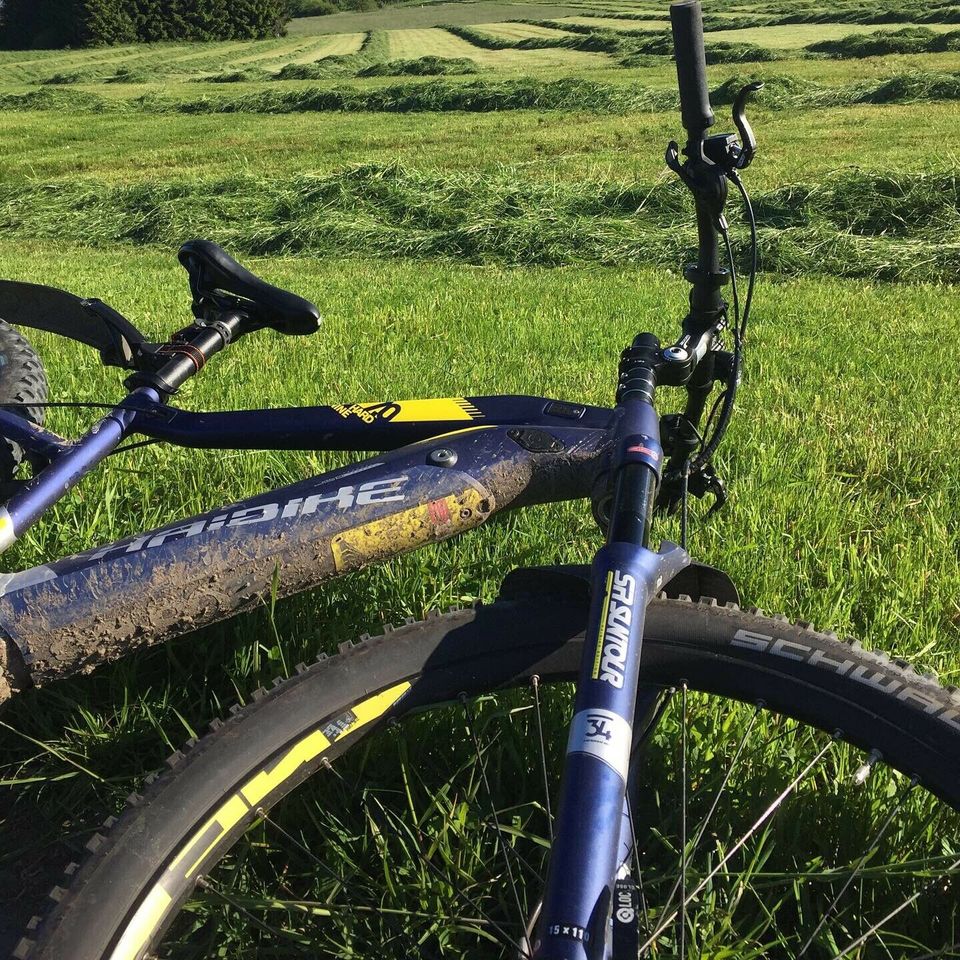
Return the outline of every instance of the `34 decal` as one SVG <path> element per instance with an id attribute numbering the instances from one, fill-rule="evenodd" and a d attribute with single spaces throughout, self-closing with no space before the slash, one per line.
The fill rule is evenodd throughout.
<path id="1" fill-rule="evenodd" d="M 632 728 L 626 720 L 611 710 L 595 708 L 581 711 L 574 715 L 571 725 L 567 749 L 568 754 L 588 754 L 608 765 L 625 781 L 628 773 L 630 748 L 632 740 Z"/>

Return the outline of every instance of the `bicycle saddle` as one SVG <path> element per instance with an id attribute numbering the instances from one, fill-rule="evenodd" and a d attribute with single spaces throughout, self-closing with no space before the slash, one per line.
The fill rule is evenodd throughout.
<path id="1" fill-rule="evenodd" d="M 247 301 L 241 305 L 257 325 L 271 327 L 286 335 L 302 335 L 314 333 L 319 327 L 320 315 L 316 306 L 307 300 L 261 280 L 227 254 L 219 245 L 207 240 L 191 240 L 182 245 L 178 254 L 179 260 L 188 272 L 194 301 L 194 311 L 198 315 L 218 293 L 229 294 Z"/>

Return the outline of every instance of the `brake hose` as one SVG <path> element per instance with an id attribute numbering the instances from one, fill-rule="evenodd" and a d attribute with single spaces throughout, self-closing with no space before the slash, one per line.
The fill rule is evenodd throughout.
<path id="1" fill-rule="evenodd" d="M 730 268 L 734 309 L 733 333 L 734 337 L 732 369 L 714 431 L 695 459 L 686 469 L 694 473 L 709 461 L 721 442 L 729 425 L 740 380 L 743 361 L 743 344 L 752 301 L 757 265 L 757 235 L 755 215 L 746 190 L 739 177 L 733 171 L 730 178 L 737 187 L 743 198 L 751 233 L 751 259 L 747 293 L 741 317 L 735 262 L 728 229 L 724 227 L 720 231 L 725 244 Z"/>

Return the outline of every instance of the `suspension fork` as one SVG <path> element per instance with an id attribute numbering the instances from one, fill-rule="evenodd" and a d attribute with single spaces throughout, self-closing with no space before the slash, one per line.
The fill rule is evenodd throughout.
<path id="1" fill-rule="evenodd" d="M 687 552 L 672 544 L 664 544 L 658 553 L 647 548 L 651 517 L 663 456 L 659 441 L 659 422 L 653 403 L 660 344 L 651 337 L 635 340 L 643 346 L 621 384 L 618 421 L 612 467 L 613 495 L 607 542 L 597 553 L 592 564 L 592 598 L 562 782 L 554 844 L 533 952 L 535 960 L 603 960 L 606 953 L 616 871 L 622 860 L 622 826 L 639 682 L 646 607 L 659 589 L 690 562 Z"/>

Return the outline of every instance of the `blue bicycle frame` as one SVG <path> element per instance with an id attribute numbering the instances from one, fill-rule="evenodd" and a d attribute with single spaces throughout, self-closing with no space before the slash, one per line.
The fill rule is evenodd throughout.
<path id="1" fill-rule="evenodd" d="M 365 564 L 470 529 L 505 507 L 590 496 L 599 473 L 627 479 L 637 470 L 647 494 L 632 539 L 617 539 L 623 526 L 612 521 L 608 543 L 593 560 L 593 602 L 575 708 L 537 956 L 596 957 L 607 936 L 614 876 L 633 842 L 623 831 L 623 810 L 639 683 L 644 616 L 648 601 L 690 561 L 685 551 L 669 546 L 657 554 L 645 547 L 649 511 L 662 460 L 657 417 L 648 401 L 624 403 L 615 411 L 534 397 L 448 398 L 285 410 L 191 413 L 170 407 L 144 389 L 135 391 L 74 444 L 0 410 L 0 431 L 52 462 L 7 503 L 2 515 L 11 540 L 128 437 L 137 434 L 192 447 L 342 449 L 397 448 L 379 458 L 337 470 L 165 527 L 3 578 L 0 582 L 0 627 L 7 641 L 6 671 L 16 684 L 42 683 L 234 613 L 255 601 L 279 581 L 281 593 L 295 592 Z"/>
<path id="2" fill-rule="evenodd" d="M 235 614 L 254 605 L 273 590 L 287 596 L 377 561 L 469 530 L 506 508 L 589 496 L 608 451 L 611 410 L 533 397 L 448 398 L 279 410 L 191 413 L 162 404 L 146 390 L 137 390 L 73 444 L 0 409 L 0 432 L 50 462 L 0 509 L 0 521 L 7 545 L 126 438 L 137 435 L 199 448 L 385 450 L 386 454 L 32 569 L 0 576 L 0 668 L 11 691 L 46 683 Z"/>
<path id="3" fill-rule="evenodd" d="M 125 440 L 134 434 L 187 447 L 218 449 L 295 449 L 349 451 L 392 449 L 473 426 L 598 428 L 608 425 L 609 410 L 531 397 L 444 398 L 408 401 L 213 413 L 191 413 L 164 404 L 154 389 L 139 387 L 76 442 L 67 441 L 7 411 L 0 409 L 0 433 L 50 464 L 0 509 L 0 550 L 6 549 L 48 509 Z"/>
<path id="4" fill-rule="evenodd" d="M 634 848 L 626 793 L 637 718 L 646 716 L 656 695 L 642 684 L 641 660 L 646 608 L 653 597 L 692 563 L 685 550 L 668 542 L 657 552 L 649 548 L 650 523 L 664 467 L 661 427 L 653 402 L 658 384 L 687 387 L 686 421 L 695 435 L 706 398 L 717 380 L 726 380 L 732 400 L 739 374 L 739 352 L 721 357 L 717 338 L 726 325 L 726 305 L 718 291 L 727 278 L 718 261 L 717 229 L 725 229 L 726 178 L 749 163 L 755 143 L 741 111 L 746 87 L 734 111 L 744 148 L 727 135 L 703 139 L 713 120 L 707 91 L 699 3 L 684 0 L 671 6 L 688 160 L 680 165 L 676 143 L 668 148 L 667 161 L 695 193 L 700 244 L 698 262 L 685 271 L 693 291 L 681 341 L 664 351 L 650 334 L 641 334 L 621 357 L 617 407 L 613 410 L 535 397 L 450 398 L 227 413 L 188 413 L 166 404 L 161 377 L 154 387 L 135 382 L 130 394 L 77 441 L 72 443 L 0 409 L 0 432 L 48 464 L 0 509 L 0 550 L 9 546 L 54 503 L 133 434 L 196 448 L 240 449 L 385 450 L 383 455 L 130 538 L 0 579 L 0 677 L 12 690 L 55 679 L 237 613 L 269 592 L 294 593 L 377 560 L 469 530 L 505 508 L 579 498 L 610 502 L 605 544 L 593 558 L 592 594 L 549 871 L 534 941 L 521 946 L 537 960 L 605 960 L 611 953 L 616 880 Z M 209 359 L 199 348 L 169 345 L 182 380 Z M 195 328 L 217 351 L 231 341 L 232 329 L 216 321 Z M 688 467 L 692 449 L 674 435 L 670 453 Z M 230 323 L 241 330 L 243 315 L 231 312 Z M 727 361 L 728 376 L 714 368 Z"/>

